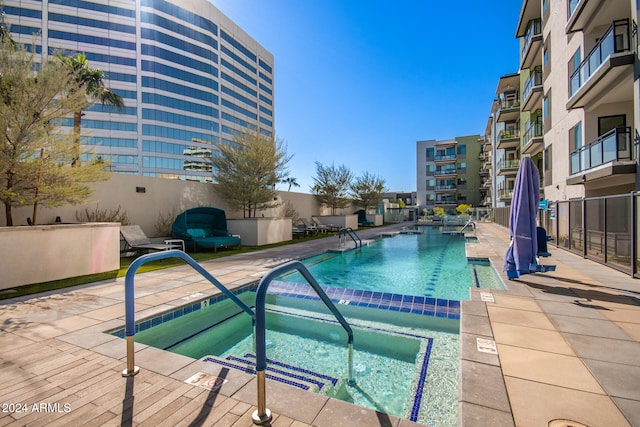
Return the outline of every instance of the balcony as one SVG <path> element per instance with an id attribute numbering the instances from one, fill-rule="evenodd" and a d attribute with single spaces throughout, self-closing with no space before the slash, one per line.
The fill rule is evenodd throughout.
<path id="1" fill-rule="evenodd" d="M 525 69 L 530 68 L 536 65 L 541 64 L 542 60 L 541 53 L 542 44 L 541 23 L 541 19 L 540 18 L 529 21 L 527 32 L 524 38 L 524 45 L 521 54 L 521 69 Z"/>
<path id="2" fill-rule="evenodd" d="M 514 128 L 501 131 L 498 136 L 497 149 L 501 149 L 514 148 L 520 146 L 520 138 L 519 129 Z"/>
<path id="3" fill-rule="evenodd" d="M 437 176 L 455 176 L 457 173 L 455 168 L 445 168 L 447 169 L 442 169 L 436 170 L 434 175 Z"/>
<path id="4" fill-rule="evenodd" d="M 497 175 L 515 175 L 519 169 L 520 163 L 520 159 L 503 159 L 496 165 L 497 171 Z"/>
<path id="5" fill-rule="evenodd" d="M 602 135 L 598 139 L 579 149 L 573 152 L 570 157 L 571 167 L 570 171 L 571 176 L 567 178 L 567 184 L 581 184 L 588 180 L 598 179 L 621 174 L 635 173 L 635 163 L 633 157 L 631 127 L 614 129 Z"/>
<path id="6" fill-rule="evenodd" d="M 454 192 L 457 190 L 457 186 L 454 184 L 452 185 L 436 185 L 435 188 L 435 192 L 437 193 L 441 193 Z"/>
<path id="7" fill-rule="evenodd" d="M 437 163 L 451 163 L 456 161 L 456 156 L 455 154 L 453 155 L 436 155 L 434 161 Z"/>
<path id="8" fill-rule="evenodd" d="M 567 14 L 568 18 L 565 30 L 566 34 L 579 31 L 588 32 L 595 28 L 604 26 L 618 18 L 630 16 L 630 5 L 628 0 L 567 0 Z"/>
<path id="9" fill-rule="evenodd" d="M 520 99 L 500 99 L 500 108 L 497 115 L 497 122 L 503 122 L 514 121 L 519 117 L 520 111 Z"/>
<path id="10" fill-rule="evenodd" d="M 535 122 L 531 124 L 527 130 L 524 135 L 523 142 L 523 146 L 521 152 L 524 154 L 528 154 L 532 156 L 539 153 L 543 150 L 543 138 L 544 130 L 542 117 L 538 117 Z"/>
<path id="11" fill-rule="evenodd" d="M 435 201 L 435 205 L 438 206 L 453 206 L 457 205 L 457 198 L 453 197 L 455 198 L 450 198 L 436 199 Z"/>
<path id="12" fill-rule="evenodd" d="M 513 193 L 513 189 L 506 189 L 502 188 L 497 190 L 497 198 L 502 201 L 506 201 L 511 200 Z"/>
<path id="13" fill-rule="evenodd" d="M 528 79 L 526 80 L 523 95 L 522 111 L 533 111 L 542 107 L 542 98 L 543 88 L 542 84 L 543 80 L 543 74 L 541 68 L 538 67 L 532 71 Z"/>
<path id="14" fill-rule="evenodd" d="M 614 21 L 609 28 L 580 65 L 570 77 L 569 82 L 569 98 L 566 104 L 567 109 L 580 108 L 586 107 L 590 110 L 602 104 L 633 100 L 633 71 L 634 55 L 630 48 L 629 27 L 629 20 Z"/>

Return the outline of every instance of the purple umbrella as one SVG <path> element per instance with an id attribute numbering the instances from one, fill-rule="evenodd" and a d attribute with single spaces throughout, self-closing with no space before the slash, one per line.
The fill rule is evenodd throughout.
<path id="1" fill-rule="evenodd" d="M 529 156 L 522 159 L 516 178 L 512 199 L 509 225 L 511 242 L 505 256 L 504 269 L 507 273 L 509 279 L 514 279 L 523 274 L 531 273 L 537 270 L 530 270 L 532 264 L 537 265 L 536 255 L 538 250 L 536 223 L 540 197 L 539 190 L 539 171 Z"/>

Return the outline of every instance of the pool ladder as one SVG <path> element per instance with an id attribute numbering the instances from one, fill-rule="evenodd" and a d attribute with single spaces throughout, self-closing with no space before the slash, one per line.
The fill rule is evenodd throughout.
<path id="1" fill-rule="evenodd" d="M 340 229 L 338 235 L 339 241 L 342 246 L 343 242 L 343 236 L 345 241 L 346 241 L 346 237 L 347 235 L 351 237 L 355 244 L 355 248 L 362 247 L 362 241 L 355 231 L 350 227 L 345 227 Z"/>
<path id="2" fill-rule="evenodd" d="M 271 412 L 266 406 L 266 384 L 265 380 L 266 360 L 266 295 L 269 284 L 276 278 L 288 272 L 296 270 L 304 277 L 346 331 L 348 339 L 348 384 L 354 385 L 355 381 L 353 377 L 353 331 L 348 323 L 305 266 L 300 261 L 292 261 L 273 269 L 262 278 L 256 290 L 256 299 L 255 312 L 245 304 L 192 258 L 181 250 L 169 250 L 161 252 L 152 253 L 141 256 L 134 260 L 127 270 L 125 278 L 125 329 L 127 360 L 127 367 L 122 373 L 123 377 L 135 376 L 139 371 L 139 367 L 135 366 L 134 355 L 135 313 L 134 276 L 139 267 L 148 262 L 169 258 L 181 258 L 219 289 L 222 293 L 233 301 L 252 318 L 254 329 L 254 340 L 256 348 L 257 409 L 252 416 L 254 424 L 262 425 L 270 422 L 272 418 Z"/>

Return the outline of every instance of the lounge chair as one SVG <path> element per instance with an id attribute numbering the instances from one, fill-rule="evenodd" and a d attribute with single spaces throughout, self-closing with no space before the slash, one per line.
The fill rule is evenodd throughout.
<path id="1" fill-rule="evenodd" d="M 123 252 L 138 251 L 160 251 L 183 248 L 183 244 L 177 242 L 173 243 L 152 243 L 150 239 L 146 235 L 139 225 L 129 225 L 120 227 L 120 232 L 125 242 L 125 246 Z"/>
<path id="2" fill-rule="evenodd" d="M 311 234 L 317 234 L 319 230 L 319 228 L 311 223 L 310 221 L 305 218 L 300 218 L 300 222 L 303 224 L 305 232 L 307 232 Z"/>
<path id="3" fill-rule="evenodd" d="M 329 230 L 329 226 L 321 223 L 317 218 L 313 217 L 311 217 L 312 225 L 313 225 L 319 230 L 317 231 L 325 233 Z"/>
<path id="4" fill-rule="evenodd" d="M 314 217 L 312 217 L 312 221 L 321 231 L 323 227 L 324 228 L 328 231 L 336 232 L 340 230 L 341 227 L 339 225 L 331 224 L 323 224 L 318 218 Z"/>

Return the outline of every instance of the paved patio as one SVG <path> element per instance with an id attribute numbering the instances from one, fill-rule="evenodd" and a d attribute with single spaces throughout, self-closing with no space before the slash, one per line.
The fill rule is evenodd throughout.
<path id="1" fill-rule="evenodd" d="M 520 281 L 509 281 L 500 273 L 509 290 L 471 290 L 471 301 L 463 302 L 461 323 L 460 420 L 466 426 L 545 426 L 556 419 L 556 425 L 621 426 L 640 424 L 640 282 L 614 270 L 551 247 L 552 257 L 546 261 L 557 265 L 557 272 L 524 276 Z M 120 279 L 49 294 L 0 302 L 0 425 L 189 425 L 250 426 L 256 400 L 255 376 L 206 364 L 136 343 L 136 363 L 142 370 L 136 377 L 122 378 L 121 373 L 126 366 L 124 341 L 102 332 L 124 325 L 124 281 Z M 417 424 L 312 393 L 308 393 L 268 380 L 267 406 L 273 411 L 272 426 L 411 426 Z M 218 292 L 187 266 L 138 275 L 136 279 L 136 318 L 148 317 Z M 204 267 L 230 289 L 257 281 L 270 268 L 288 260 L 314 255 L 335 244 L 335 236 L 203 263 Z M 489 258 L 499 269 L 508 243 L 507 229 L 491 224 L 478 225 L 479 243 L 467 244 L 467 256 Z M 199 371 L 228 379 L 218 393 L 185 383 L 185 379 Z M 495 340 L 497 355 L 478 351 L 477 339 Z M 364 239 L 408 224 L 399 225 L 358 232 Z"/>

